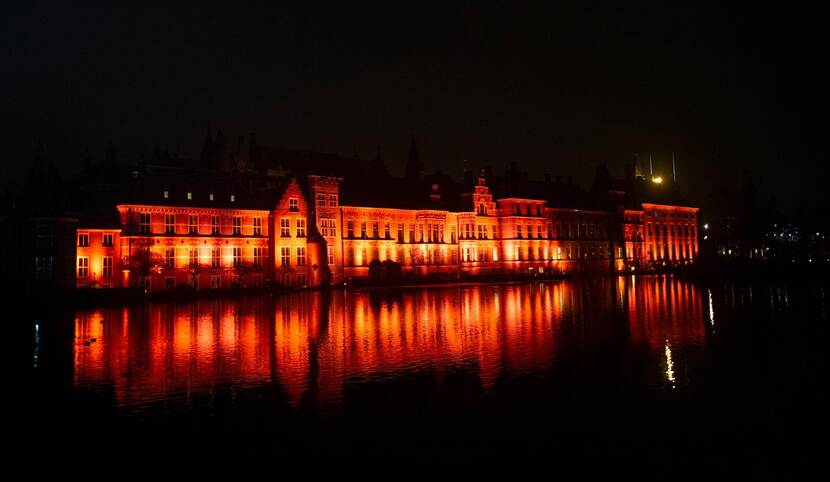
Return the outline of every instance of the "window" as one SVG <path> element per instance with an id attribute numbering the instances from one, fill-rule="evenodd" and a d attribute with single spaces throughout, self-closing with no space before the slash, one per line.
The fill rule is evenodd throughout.
<path id="1" fill-rule="evenodd" d="M 113 234 L 109 233 L 104 233 L 106 234 L 103 234 L 102 246 L 107 247 L 112 247 L 113 245 Z"/>
<path id="2" fill-rule="evenodd" d="M 366 222 L 364 221 L 362 222 L 361 223 L 361 238 L 363 238 L 365 239 L 367 235 L 367 229 Z"/>
<path id="3" fill-rule="evenodd" d="M 214 268 L 219 268 L 220 266 L 220 248 L 214 246 L 211 250 L 211 267 Z"/>
<path id="4" fill-rule="evenodd" d="M 235 196 L 236 195 L 232 194 L 230 196 L 230 202 L 235 202 Z"/>
<path id="5" fill-rule="evenodd" d="M 330 207 L 336 207 L 338 204 L 337 195 L 335 194 L 329 194 L 328 197 L 328 202 Z"/>
<path id="6" fill-rule="evenodd" d="M 253 218 L 253 235 L 258 236 L 262 235 L 262 220 L 260 217 L 257 217 Z"/>
<path id="7" fill-rule="evenodd" d="M 297 218 L 296 221 L 296 232 L 297 237 L 305 237 L 306 235 L 306 220 L 303 218 Z"/>
<path id="8" fill-rule="evenodd" d="M 171 214 L 165 214 L 165 233 L 168 234 L 174 234 L 175 232 L 175 215 Z"/>
<path id="9" fill-rule="evenodd" d="M 297 247 L 297 266 L 305 266 L 306 258 L 306 248 L 304 247 Z"/>
<path id="10" fill-rule="evenodd" d="M 322 235 L 327 237 L 337 236 L 336 227 L 336 220 L 332 218 L 321 218 L 321 227 Z"/>
<path id="11" fill-rule="evenodd" d="M 211 216 L 211 233 L 214 235 L 219 235 L 220 231 L 219 216 Z"/>
<path id="12" fill-rule="evenodd" d="M 198 234 L 198 216 L 193 215 L 189 215 L 189 234 Z"/>
<path id="13" fill-rule="evenodd" d="M 397 227 L 397 241 L 400 243 L 404 242 L 404 224 L 398 224 Z"/>
<path id="14" fill-rule="evenodd" d="M 415 241 L 415 228 L 414 224 L 410 224 L 409 227 L 409 241 L 410 243 L 414 243 Z"/>
<path id="15" fill-rule="evenodd" d="M 164 190 L 163 193 L 163 197 L 166 199 L 170 198 L 169 197 L 169 192 L 168 190 Z"/>
<path id="16" fill-rule="evenodd" d="M 253 265 L 257 267 L 261 266 L 262 264 L 263 251 L 261 247 L 254 247 L 253 254 L 254 258 L 253 261 Z"/>
<path id="17" fill-rule="evenodd" d="M 289 199 L 289 210 L 295 212 L 299 211 L 299 208 L 298 199 L 293 197 Z"/>
<path id="18" fill-rule="evenodd" d="M 150 233 L 150 213 L 139 213 L 139 232 L 146 234 Z"/>
<path id="19" fill-rule="evenodd" d="M 280 233 L 281 237 L 290 237 L 290 219 L 288 218 L 281 218 L 280 223 Z"/>
<path id="20" fill-rule="evenodd" d="M 210 201 L 214 201 L 214 194 L 212 193 L 209 194 L 209 199 Z"/>
<path id="21" fill-rule="evenodd" d="M 80 233 L 82 234 L 78 234 L 78 246 L 81 247 L 88 247 L 89 245 L 89 234 L 85 233 Z"/>
<path id="22" fill-rule="evenodd" d="M 451 243 L 454 244 L 456 243 L 456 226 L 452 225 L 454 226 L 451 226 Z"/>
<path id="23" fill-rule="evenodd" d="M 354 236 L 354 221 L 352 220 L 348 220 L 347 223 L 347 237 L 349 238 L 353 238 Z"/>
<path id="24" fill-rule="evenodd" d="M 332 265 L 335 264 L 335 261 L 333 249 L 328 249 L 327 255 L 328 257 L 328 264 Z"/>
<path id="25" fill-rule="evenodd" d="M 198 248 L 192 246 L 189 250 L 189 267 L 192 268 L 197 268 L 198 266 Z"/>
<path id="26" fill-rule="evenodd" d="M 188 200 L 192 200 L 192 192 L 187 192 L 187 198 Z"/>
<path id="27" fill-rule="evenodd" d="M 377 222 L 373 222 L 373 227 L 372 225 L 373 231 L 373 238 L 378 238 L 379 236 L 379 223 Z"/>
<path id="28" fill-rule="evenodd" d="M 541 239 L 542 237 L 542 227 L 541 225 L 537 225 L 537 238 Z"/>
<path id="29" fill-rule="evenodd" d="M 237 216 L 233 216 L 233 223 L 232 227 L 233 231 L 233 235 L 240 235 L 241 233 L 241 217 Z"/>
<path id="30" fill-rule="evenodd" d="M 175 248 L 165 248 L 165 267 L 170 269 L 175 268 Z"/>
<path id="31" fill-rule="evenodd" d="M 290 248 L 288 247 L 281 247 L 281 266 L 285 267 L 290 266 Z"/>
<path id="32" fill-rule="evenodd" d="M 77 276 L 80 278 L 85 278 L 89 276 L 89 257 L 78 257 Z"/>
<path id="33" fill-rule="evenodd" d="M 242 262 L 241 257 L 241 247 L 233 247 L 232 255 L 233 257 L 233 267 L 237 268 L 242 266 Z"/>
<path id="34" fill-rule="evenodd" d="M 521 224 L 517 224 L 517 238 L 522 238 L 522 226 Z"/>
<path id="35" fill-rule="evenodd" d="M 321 207 L 325 207 L 326 205 L 326 194 L 324 193 L 318 193 L 316 197 L 317 197 L 317 206 Z"/>
<path id="36" fill-rule="evenodd" d="M 216 289 L 220 287 L 221 285 L 221 276 L 217 275 L 212 275 L 211 278 L 211 287 L 212 289 Z"/>
<path id="37" fill-rule="evenodd" d="M 391 234 L 390 229 L 391 229 L 390 224 L 389 222 L 385 222 L 384 225 L 384 235 L 385 239 L 389 239 L 391 238 Z"/>

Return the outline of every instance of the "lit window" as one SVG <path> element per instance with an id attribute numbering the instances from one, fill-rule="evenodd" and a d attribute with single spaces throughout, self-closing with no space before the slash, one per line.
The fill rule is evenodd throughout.
<path id="1" fill-rule="evenodd" d="M 236 195 L 232 194 L 230 196 L 230 202 L 235 202 L 235 196 Z"/>
<path id="2" fill-rule="evenodd" d="M 175 249 L 173 248 L 168 248 L 166 249 L 165 250 L 165 267 L 168 268 L 175 268 Z"/>
<path id="3" fill-rule="evenodd" d="M 306 258 L 306 248 L 304 247 L 298 247 L 297 250 L 297 266 L 305 266 Z"/>
<path id="4" fill-rule="evenodd" d="M 262 235 L 262 219 L 258 217 L 257 217 L 253 219 L 253 225 L 254 235 L 258 236 Z"/>
<path id="5" fill-rule="evenodd" d="M 292 211 L 299 211 L 298 199 L 293 197 L 289 199 L 289 210 Z"/>
<path id="6" fill-rule="evenodd" d="M 89 235 L 86 233 L 80 233 L 82 234 L 78 234 L 78 246 L 81 247 L 88 247 L 89 245 Z"/>
<path id="7" fill-rule="evenodd" d="M 329 194 L 328 198 L 329 206 L 331 207 L 335 207 L 338 205 L 337 196 L 336 194 Z"/>
<path id="8" fill-rule="evenodd" d="M 150 233 L 150 222 L 151 218 L 149 213 L 139 213 L 139 232 L 145 234 Z"/>
<path id="9" fill-rule="evenodd" d="M 220 248 L 216 247 L 214 247 L 211 251 L 211 267 L 214 268 L 219 268 L 220 266 Z"/>
<path id="10" fill-rule="evenodd" d="M 288 247 L 281 247 L 281 266 L 285 267 L 290 266 L 290 248 Z"/>
<path id="11" fill-rule="evenodd" d="M 211 216 L 211 234 L 216 235 L 220 234 L 219 216 Z"/>
<path id="12" fill-rule="evenodd" d="M 209 199 L 210 201 L 214 201 L 214 194 L 212 193 L 209 194 Z"/>
<path id="13" fill-rule="evenodd" d="M 253 252 L 254 259 L 253 260 L 253 265 L 257 267 L 261 266 L 262 262 L 263 254 L 262 256 L 263 251 L 261 247 L 254 247 Z"/>
<path id="14" fill-rule="evenodd" d="M 198 234 L 198 216 L 194 215 L 190 215 L 189 218 L 189 233 L 192 234 Z"/>
<path id="15" fill-rule="evenodd" d="M 169 191 L 165 190 L 163 193 L 163 197 L 166 199 L 169 198 Z"/>
<path id="16" fill-rule="evenodd" d="M 174 234 L 175 230 L 175 215 L 171 214 L 165 214 L 165 233 L 168 234 Z"/>
<path id="17" fill-rule="evenodd" d="M 241 262 L 241 248 L 239 247 L 233 247 L 232 256 L 233 254 L 233 266 L 236 268 L 241 267 L 242 263 Z"/>
<path id="18" fill-rule="evenodd" d="M 306 235 L 306 220 L 302 218 L 298 218 L 297 220 L 296 218 L 296 229 L 297 237 L 305 237 Z"/>
<path id="19" fill-rule="evenodd" d="M 84 278 L 88 277 L 89 273 L 89 257 L 78 257 L 78 265 L 77 269 L 78 269 L 77 273 L 79 278 Z"/>
<path id="20" fill-rule="evenodd" d="M 334 253 L 332 249 L 329 249 L 327 254 L 328 256 L 328 264 L 333 265 L 335 262 Z"/>
<path id="21" fill-rule="evenodd" d="M 280 233 L 281 237 L 290 237 L 290 219 L 288 218 L 281 218 L 280 223 Z"/>
<path id="22" fill-rule="evenodd" d="M 192 192 L 187 192 L 187 198 L 188 200 L 192 200 Z"/>
<path id="23" fill-rule="evenodd" d="M 233 216 L 233 234 L 236 235 L 240 235 L 241 233 L 241 217 L 237 216 Z"/>

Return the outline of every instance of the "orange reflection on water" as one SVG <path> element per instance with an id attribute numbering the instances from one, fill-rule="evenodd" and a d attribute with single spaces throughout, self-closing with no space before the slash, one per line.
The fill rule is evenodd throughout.
<path id="1" fill-rule="evenodd" d="M 502 377 L 545 372 L 555 361 L 560 348 L 585 345 L 607 336 L 605 329 L 627 323 L 632 343 L 645 346 L 661 357 L 668 339 L 674 351 L 688 342 L 699 343 L 705 335 L 701 301 L 697 288 L 668 278 L 636 279 L 637 286 L 612 280 L 594 283 L 562 282 L 398 290 L 390 292 L 306 292 L 277 297 L 200 300 L 192 303 L 154 302 L 135 308 L 80 311 L 75 318 L 75 384 L 80 387 L 111 387 L 118 404 L 138 407 L 161 400 L 184 399 L 213 394 L 219 389 L 269 386 L 281 392 L 289 404 L 296 407 L 308 399 L 321 405 L 340 405 L 347 385 L 389 380 L 417 373 L 433 376 L 460 369 L 477 373 L 484 393 L 492 389 Z"/>

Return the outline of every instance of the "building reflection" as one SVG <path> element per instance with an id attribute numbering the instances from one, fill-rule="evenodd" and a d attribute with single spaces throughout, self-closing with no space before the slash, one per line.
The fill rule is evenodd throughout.
<path id="1" fill-rule="evenodd" d="M 562 351 L 571 351 L 609 337 L 609 333 L 621 327 L 628 332 L 627 344 L 647 350 L 659 365 L 670 345 L 674 373 L 683 363 L 683 348 L 705 342 L 707 321 L 699 288 L 670 278 L 649 278 L 606 280 L 594 283 L 562 282 L 398 290 L 387 292 L 302 292 L 275 298 L 211 299 L 189 303 L 153 302 L 140 307 L 83 311 L 75 317 L 74 380 L 76 387 L 111 390 L 119 405 L 135 408 L 172 399 L 187 400 L 224 391 L 266 386 L 276 387 L 291 407 L 307 403 L 335 407 L 342 405 L 345 387 L 355 384 L 381 382 L 414 375 L 438 376 L 461 369 L 478 375 L 482 392 L 493 390 L 504 377 L 546 373 Z M 665 365 L 655 372 L 668 373 Z"/>

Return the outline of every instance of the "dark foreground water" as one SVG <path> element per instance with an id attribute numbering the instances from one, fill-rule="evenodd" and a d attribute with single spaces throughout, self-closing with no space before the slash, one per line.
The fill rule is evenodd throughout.
<path id="1" fill-rule="evenodd" d="M 807 470 L 824 451 L 811 438 L 824 438 L 827 285 L 821 282 L 789 283 L 781 282 L 696 284 L 664 276 L 532 283 L 323 293 L 307 292 L 275 297 L 207 299 L 183 302 L 152 302 L 135 306 L 79 310 L 29 318 L 33 342 L 28 379 L 33 382 L 25 443 L 35 454 L 67 456 L 84 465 L 120 457 L 136 461 L 161 458 L 216 461 L 228 457 L 340 460 L 371 466 L 380 461 L 399 460 L 414 466 L 437 461 L 487 466 L 501 462 L 541 465 L 554 472 L 566 468 L 586 473 L 633 468 L 661 477 L 695 473 L 717 475 L 728 473 L 756 478 L 783 477 Z"/>

